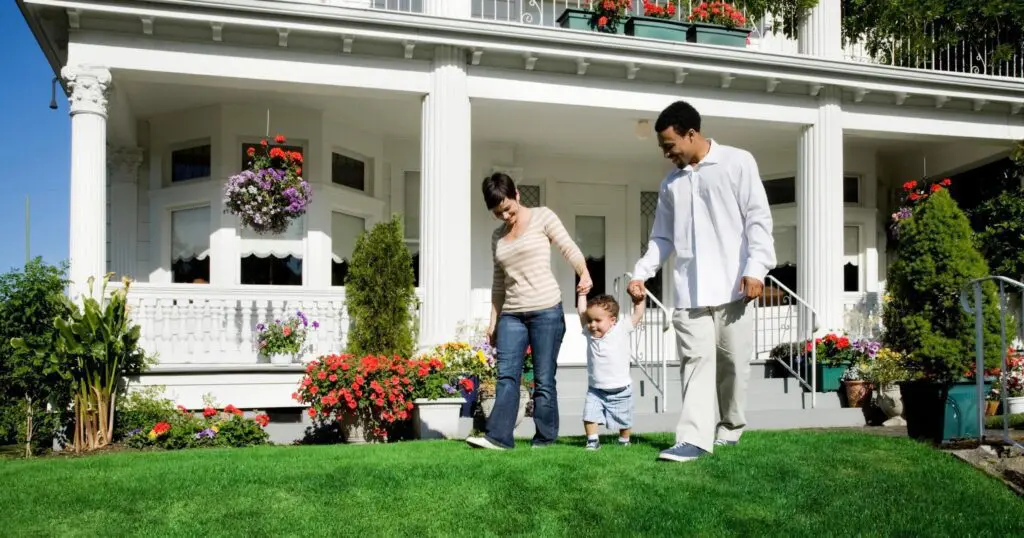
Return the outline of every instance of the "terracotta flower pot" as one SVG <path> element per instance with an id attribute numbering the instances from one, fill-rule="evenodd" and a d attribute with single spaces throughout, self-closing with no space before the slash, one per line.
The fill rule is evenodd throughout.
<path id="1" fill-rule="evenodd" d="M 861 408 L 868 400 L 870 393 L 870 386 L 867 382 L 859 380 L 852 380 L 844 382 L 847 397 L 848 407 L 853 408 Z"/>
<path id="2" fill-rule="evenodd" d="M 999 400 L 986 400 L 986 409 L 985 416 L 995 416 L 998 410 L 1000 402 Z"/>

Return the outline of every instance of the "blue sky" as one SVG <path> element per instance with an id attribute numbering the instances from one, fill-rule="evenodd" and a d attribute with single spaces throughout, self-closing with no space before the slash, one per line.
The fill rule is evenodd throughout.
<path id="1" fill-rule="evenodd" d="M 4 160 L 6 172 L 1 180 L 4 187 L 0 200 L 0 229 L 4 230 L 4 236 L 0 243 L 0 272 L 5 272 L 11 267 L 23 265 L 25 257 L 25 198 L 29 195 L 31 202 L 31 251 L 33 256 L 40 255 L 49 263 L 57 263 L 67 258 L 69 225 L 70 121 L 66 99 L 58 87 L 58 110 L 49 109 L 52 71 L 13 0 L 0 2 L 0 43 L 7 54 L 0 55 L 0 72 L 10 76 L 5 84 L 0 85 L 0 96 L 6 149 Z"/>

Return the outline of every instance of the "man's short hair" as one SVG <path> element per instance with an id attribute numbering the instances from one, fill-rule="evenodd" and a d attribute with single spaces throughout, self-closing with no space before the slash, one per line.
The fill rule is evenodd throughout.
<path id="1" fill-rule="evenodd" d="M 588 309 L 592 307 L 597 306 L 609 312 L 612 316 L 617 318 L 619 314 L 619 305 L 613 296 L 605 294 L 601 294 L 589 299 L 587 302 L 587 307 Z"/>
<path id="2" fill-rule="evenodd" d="M 656 121 L 654 130 L 658 133 L 662 132 L 669 128 L 673 128 L 678 135 L 685 135 L 691 128 L 698 133 L 701 129 L 701 117 L 697 110 L 691 105 L 684 101 L 676 101 L 662 111 Z"/>

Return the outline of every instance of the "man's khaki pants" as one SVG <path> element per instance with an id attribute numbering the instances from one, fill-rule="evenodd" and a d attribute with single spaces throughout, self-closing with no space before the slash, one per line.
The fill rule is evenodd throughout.
<path id="1" fill-rule="evenodd" d="M 750 369 L 753 335 L 753 315 L 750 311 L 754 304 L 740 300 L 720 306 L 674 310 L 673 323 L 677 333 L 677 356 L 682 364 L 682 409 L 676 432 L 676 442 L 693 445 L 712 453 L 715 440 L 738 441 L 746 424 L 744 413 Z M 719 414 L 715 415 L 715 400 L 717 396 Z"/>

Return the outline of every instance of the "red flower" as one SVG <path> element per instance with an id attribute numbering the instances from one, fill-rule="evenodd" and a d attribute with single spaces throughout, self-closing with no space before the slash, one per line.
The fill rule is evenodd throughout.
<path id="1" fill-rule="evenodd" d="M 247 155 L 250 157 L 254 156 L 255 152 L 255 148 L 253 147 L 249 147 L 247 151 Z"/>
<path id="2" fill-rule="evenodd" d="M 225 412 L 234 414 L 238 416 L 240 416 L 243 414 L 242 411 L 237 408 L 233 405 L 229 404 L 224 409 Z"/>
<path id="3" fill-rule="evenodd" d="M 930 191 L 933 193 L 938 191 L 942 188 L 940 184 L 934 184 L 930 187 Z"/>
<path id="4" fill-rule="evenodd" d="M 605 27 L 608 23 L 608 17 L 604 16 L 601 16 L 598 20 L 598 26 L 603 27 Z"/>
<path id="5" fill-rule="evenodd" d="M 268 145 L 268 141 L 264 138 L 263 140 L 262 138 L 260 143 L 262 146 L 266 146 Z"/>
<path id="6" fill-rule="evenodd" d="M 317 414 L 316 410 L 312 407 L 308 409 L 308 413 L 311 418 L 315 418 Z"/>
<path id="7" fill-rule="evenodd" d="M 336 382 L 338 378 L 337 375 L 333 374 L 331 374 L 328 378 L 330 382 Z"/>
<path id="8" fill-rule="evenodd" d="M 177 410 L 182 414 L 188 414 L 188 409 L 181 405 L 177 405 Z"/>
<path id="9" fill-rule="evenodd" d="M 283 327 L 282 331 L 284 336 L 287 337 L 291 335 L 292 331 L 291 327 L 287 325 Z"/>
<path id="10" fill-rule="evenodd" d="M 318 386 L 314 385 L 309 388 L 309 393 L 314 395 L 318 393 L 320 389 L 319 388 Z"/>
<path id="11" fill-rule="evenodd" d="M 285 151 L 278 147 L 275 147 L 270 150 L 269 155 L 272 158 L 285 158 Z"/>
<path id="12" fill-rule="evenodd" d="M 914 192 L 909 195 L 909 199 L 915 201 L 921 198 L 921 197 L 918 193 Z"/>
<path id="13" fill-rule="evenodd" d="M 464 387 L 466 391 L 472 391 L 474 387 L 473 381 L 471 379 L 467 378 L 463 378 L 460 382 L 460 384 Z"/>
<path id="14" fill-rule="evenodd" d="M 279 134 L 275 136 L 275 143 L 279 144 L 283 144 L 286 142 L 286 138 L 283 135 Z"/>
<path id="15" fill-rule="evenodd" d="M 262 427 L 266 427 L 269 423 L 270 420 L 268 414 L 260 414 L 255 416 L 253 420 Z"/>
<path id="16" fill-rule="evenodd" d="M 157 422 L 152 429 L 155 434 L 160 435 L 170 430 L 172 426 L 166 422 Z"/>
<path id="17" fill-rule="evenodd" d="M 327 378 L 327 373 L 323 371 L 319 371 L 321 372 L 318 372 L 317 376 L 319 380 L 323 380 Z"/>
<path id="18" fill-rule="evenodd" d="M 911 191 L 916 188 L 917 184 L 917 181 L 908 181 L 903 184 L 903 188 L 907 191 Z"/>
<path id="19" fill-rule="evenodd" d="M 951 181 L 949 178 L 945 178 L 939 183 L 943 186 L 947 186 L 947 187 L 951 185 Z"/>
<path id="20" fill-rule="evenodd" d="M 203 415 L 205 418 L 209 418 L 218 414 L 217 410 L 211 407 L 205 407 L 203 411 Z"/>

